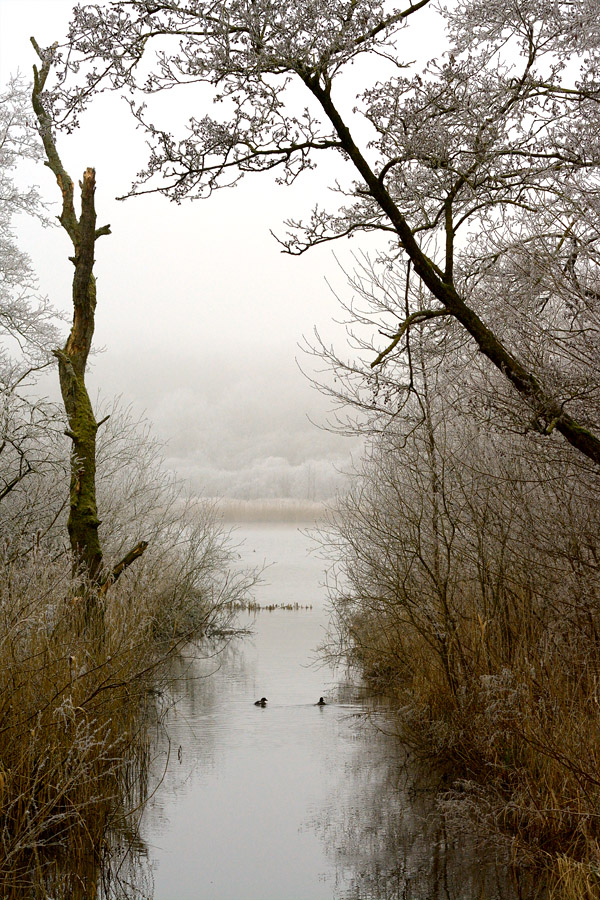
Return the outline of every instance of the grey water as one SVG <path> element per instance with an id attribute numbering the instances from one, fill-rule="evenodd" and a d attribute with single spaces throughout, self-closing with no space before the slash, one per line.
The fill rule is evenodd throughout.
<path id="1" fill-rule="evenodd" d="M 325 637 L 328 622 L 322 560 L 310 553 L 311 541 L 295 525 L 249 525 L 239 530 L 241 562 L 268 566 L 255 596 L 260 604 L 296 604 L 313 608 L 239 613 L 239 624 L 251 628 L 251 636 L 234 639 L 222 653 L 207 659 L 190 648 L 177 699 L 158 744 L 152 771 L 162 777 L 143 815 L 140 835 L 148 848 L 154 900 L 436 900 L 511 900 L 524 894 L 512 869 L 463 833 L 452 833 L 435 807 L 431 780 L 413 765 L 394 732 L 393 721 L 359 686 L 347 683 L 345 674 L 317 662 L 316 649 Z M 266 708 L 255 707 L 254 700 L 266 696 Z M 326 706 L 315 705 L 324 695 Z"/>

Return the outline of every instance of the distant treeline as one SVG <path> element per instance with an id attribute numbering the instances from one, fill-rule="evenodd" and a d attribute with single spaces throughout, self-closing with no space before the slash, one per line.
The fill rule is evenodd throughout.
<path id="1" fill-rule="evenodd" d="M 342 456 L 335 458 L 312 459 L 295 464 L 282 457 L 269 456 L 265 458 L 259 458 L 237 468 L 218 468 L 212 465 L 201 463 L 189 457 L 173 457 L 168 460 L 168 465 L 189 483 L 191 490 L 195 495 L 232 498 L 235 503 L 237 498 L 262 503 L 264 498 L 276 501 L 280 498 L 289 498 L 307 503 L 324 501 L 341 491 L 345 491 L 347 478 L 344 474 L 351 466 L 350 456 Z"/>

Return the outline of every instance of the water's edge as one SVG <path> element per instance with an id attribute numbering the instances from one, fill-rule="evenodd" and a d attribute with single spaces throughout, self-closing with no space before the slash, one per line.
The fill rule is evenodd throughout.
<path id="1" fill-rule="evenodd" d="M 203 660 L 190 648 L 178 688 L 179 698 L 168 717 L 166 732 L 158 737 L 154 769 L 163 779 L 144 814 L 141 833 L 148 847 L 154 900 L 396 900 L 476 900 L 509 900 L 523 896 L 505 862 L 464 834 L 452 833 L 436 811 L 430 778 L 412 764 L 381 709 L 364 697 L 362 689 L 341 688 L 338 675 L 327 666 L 316 666 L 315 649 L 325 635 L 327 616 L 320 559 L 309 555 L 310 541 L 295 525 L 245 525 L 238 534 L 245 539 L 239 563 L 270 564 L 256 597 L 263 604 L 297 603 L 310 609 L 240 614 L 239 623 L 253 627 L 252 637 L 233 640 L 220 656 Z M 253 702 L 263 696 L 269 698 L 265 708 L 256 707 Z M 320 695 L 326 697 L 326 707 L 316 705 Z"/>

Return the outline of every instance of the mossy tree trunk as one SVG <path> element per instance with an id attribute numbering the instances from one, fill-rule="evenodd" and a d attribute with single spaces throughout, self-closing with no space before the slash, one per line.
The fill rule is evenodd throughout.
<path id="1" fill-rule="evenodd" d="M 74 254 L 71 258 L 75 268 L 72 287 L 73 319 L 71 331 L 64 347 L 53 351 L 58 361 L 60 386 L 68 422 L 66 433 L 72 441 L 71 457 L 70 502 L 68 530 L 73 557 L 74 573 L 84 575 L 90 586 L 103 592 L 116 580 L 126 566 L 143 553 L 148 544 L 141 542 L 109 573 L 104 571 L 102 550 L 98 532 L 99 524 L 96 495 L 96 437 L 99 424 L 96 420 L 85 382 L 85 372 L 94 332 L 96 301 L 96 281 L 93 273 L 95 245 L 99 236 L 111 234 L 109 225 L 96 229 L 95 192 L 95 169 L 87 168 L 80 183 L 81 213 L 78 219 L 74 204 L 74 186 L 60 159 L 52 133 L 51 122 L 41 99 L 52 61 L 54 47 L 43 52 L 32 37 L 32 43 L 42 62 L 40 70 L 35 67 L 32 100 L 46 154 L 46 164 L 54 174 L 62 195 L 62 210 L 58 220 L 73 242 Z"/>
<path id="2" fill-rule="evenodd" d="M 102 579 L 102 553 L 98 533 L 99 522 L 96 498 L 96 435 L 98 427 L 85 383 L 85 372 L 94 329 L 94 317 L 96 302 L 96 287 L 93 272 L 96 216 L 94 207 L 95 169 L 87 168 L 81 184 L 81 218 L 76 222 L 77 238 L 74 257 L 73 300 L 74 315 L 71 331 L 63 349 L 54 351 L 58 360 L 60 387 L 69 425 L 67 432 L 72 441 L 71 460 L 70 505 L 68 529 L 75 566 L 82 569 L 93 584 Z"/>

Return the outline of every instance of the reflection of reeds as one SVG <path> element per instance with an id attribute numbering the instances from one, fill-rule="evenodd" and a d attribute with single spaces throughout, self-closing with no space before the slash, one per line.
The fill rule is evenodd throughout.
<path id="1" fill-rule="evenodd" d="M 164 550 L 160 569 L 141 565 L 111 588 L 103 608 L 87 612 L 70 579 L 70 565 L 40 559 L 0 568 L 0 897 L 4 900 L 51 897 L 55 900 L 90 900 L 97 897 L 134 896 L 105 886 L 113 851 L 136 845 L 136 825 L 129 811 L 144 804 L 150 751 L 149 725 L 159 718 L 158 702 L 167 677 L 166 665 L 183 643 L 207 633 L 217 636 L 228 629 L 233 613 L 227 606 L 228 599 L 243 596 L 244 577 L 217 579 L 213 560 L 196 556 L 195 571 L 190 558 Z"/>
<path id="2" fill-rule="evenodd" d="M 564 462 L 523 457 L 521 445 L 501 448 L 470 431 L 456 435 L 450 457 L 423 456 L 415 432 L 413 454 L 391 443 L 366 463 L 364 476 L 340 502 L 335 525 L 323 534 L 325 549 L 342 562 L 341 576 L 332 592 L 336 627 L 329 650 L 360 669 L 371 687 L 386 694 L 396 708 L 403 739 L 446 765 L 448 780 L 442 803 L 448 816 L 463 820 L 510 849 L 516 859 L 533 861 L 546 871 L 555 898 L 600 898 L 600 559 L 598 553 L 599 511 L 595 474 L 587 487 L 580 472 L 572 473 Z M 450 426 L 444 417 L 444 437 L 449 440 Z"/>
<path id="3" fill-rule="evenodd" d="M 253 600 L 236 600 L 228 603 L 227 608 L 233 611 L 246 611 L 253 612 L 283 610 L 289 611 L 312 610 L 312 604 L 303 605 L 298 603 L 276 603 L 262 604 Z"/>

